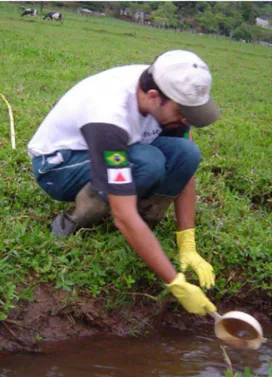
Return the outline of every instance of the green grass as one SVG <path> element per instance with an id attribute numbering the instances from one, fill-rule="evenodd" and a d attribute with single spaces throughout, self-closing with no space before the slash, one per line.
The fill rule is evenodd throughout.
<path id="1" fill-rule="evenodd" d="M 143 292 L 153 295 L 158 295 L 164 286 L 127 245 L 123 237 L 107 223 L 61 241 L 52 240 L 48 227 L 54 216 L 68 206 L 52 200 L 44 194 L 34 181 L 30 161 L 26 152 L 26 146 L 36 129 L 57 99 L 74 84 L 89 75 L 112 66 L 134 63 L 150 63 L 156 55 L 166 50 L 180 48 L 192 50 L 198 54 L 208 63 L 213 74 L 213 96 L 222 109 L 222 118 L 213 126 L 194 131 L 193 135 L 202 152 L 202 162 L 197 174 L 197 186 L 199 198 L 197 204 L 197 243 L 199 252 L 214 265 L 217 275 L 216 287 L 210 295 L 216 303 L 234 297 L 245 299 L 271 300 L 272 253 L 271 184 L 272 141 L 271 126 L 272 115 L 271 102 L 272 95 L 271 76 L 272 50 L 258 45 L 242 44 L 218 37 L 196 35 L 150 28 L 105 17 L 99 18 L 81 16 L 64 9 L 64 23 L 45 21 L 40 18 L 21 18 L 15 3 L 0 3 L 0 29 L 1 93 L 5 95 L 13 109 L 15 121 L 17 150 L 11 150 L 8 112 L 5 104 L 0 98 L 0 160 L 1 178 L 0 182 L 1 224 L 0 249 L 0 294 L 3 317 L 21 299 L 31 299 L 33 289 L 42 282 L 47 282 L 58 288 L 73 289 L 92 295 L 104 295 L 110 304 L 113 300 L 120 305 L 129 300 L 131 292 Z M 168 216 L 155 233 L 172 261 L 177 265 L 177 252 L 175 242 L 175 224 L 173 214 L 170 210 Z M 193 274 L 188 274 L 192 282 L 197 282 Z"/>

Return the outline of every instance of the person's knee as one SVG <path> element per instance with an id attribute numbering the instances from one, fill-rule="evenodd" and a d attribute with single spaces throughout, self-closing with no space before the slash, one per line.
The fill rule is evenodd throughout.
<path id="1" fill-rule="evenodd" d="M 200 149 L 199 149 L 197 145 L 192 142 L 190 142 L 190 145 L 188 159 L 190 162 L 190 164 L 189 164 L 193 173 L 194 175 L 194 173 L 197 169 L 200 163 L 201 157 Z"/>
<path id="2" fill-rule="evenodd" d="M 145 161 L 141 174 L 138 170 L 138 175 L 134 176 L 134 180 L 136 185 L 137 194 L 139 198 L 147 198 L 151 196 L 162 183 L 164 181 L 166 173 L 164 159 L 154 159 Z"/>
<path id="3" fill-rule="evenodd" d="M 147 149 L 144 145 L 143 148 L 138 148 L 137 154 L 131 155 L 130 161 L 132 165 L 132 171 L 133 175 L 137 188 L 141 187 L 145 187 L 149 188 L 158 185 L 164 180 L 166 172 L 166 161 L 165 157 L 162 152 L 158 149 L 149 145 Z"/>
<path id="4" fill-rule="evenodd" d="M 181 139 L 175 142 L 177 143 L 175 150 L 176 148 L 177 157 L 176 157 L 179 162 L 185 162 L 180 165 L 183 169 L 184 164 L 186 167 L 187 172 L 191 175 L 193 175 L 197 169 L 199 165 L 201 157 L 200 151 L 197 145 L 193 142 L 189 140 L 185 139 Z"/>
<path id="5" fill-rule="evenodd" d="M 166 172 L 165 164 L 165 160 L 166 159 L 162 158 L 156 160 L 155 158 L 152 160 L 146 161 L 145 164 L 145 177 L 146 183 L 160 184 L 163 180 L 164 180 Z"/>

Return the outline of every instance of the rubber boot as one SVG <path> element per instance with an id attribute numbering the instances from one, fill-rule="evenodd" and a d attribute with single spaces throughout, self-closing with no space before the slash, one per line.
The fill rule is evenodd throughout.
<path id="1" fill-rule="evenodd" d="M 73 233 L 76 229 L 85 228 L 89 228 L 95 224 L 99 223 L 103 217 L 109 214 L 110 210 L 108 205 L 101 197 L 93 187 L 89 181 L 79 192 L 76 197 L 75 202 L 76 206 L 74 212 L 70 215 L 66 213 L 61 214 L 57 216 L 52 225 L 52 234 L 57 237 L 67 236 Z"/>
<path id="2" fill-rule="evenodd" d="M 140 199 L 138 202 L 138 210 L 141 216 L 146 223 L 152 228 L 154 228 L 162 219 L 165 215 L 166 210 L 169 208 L 170 204 L 174 201 L 174 197 L 165 196 L 154 194 L 154 195 L 147 199 Z"/>

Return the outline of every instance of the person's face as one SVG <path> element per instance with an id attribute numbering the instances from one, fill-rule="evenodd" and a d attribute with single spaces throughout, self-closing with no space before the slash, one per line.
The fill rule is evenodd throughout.
<path id="1" fill-rule="evenodd" d="M 166 102 L 161 104 L 160 118 L 159 122 L 161 127 L 164 128 L 175 128 L 179 127 L 183 125 L 190 126 L 190 123 L 186 120 L 188 119 L 184 118 L 180 112 L 180 105 L 171 100 L 170 100 Z"/>
<path id="2" fill-rule="evenodd" d="M 183 125 L 190 126 L 190 123 L 181 115 L 180 110 L 180 105 L 175 102 L 171 100 L 165 101 L 162 100 L 158 92 L 154 90 L 150 90 L 147 95 L 147 98 L 149 102 L 149 113 L 153 115 L 158 122 L 162 128 L 175 128 L 179 127 Z"/>

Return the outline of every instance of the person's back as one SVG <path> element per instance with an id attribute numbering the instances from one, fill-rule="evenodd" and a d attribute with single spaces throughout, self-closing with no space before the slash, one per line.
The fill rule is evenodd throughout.
<path id="1" fill-rule="evenodd" d="M 28 149 L 30 156 L 51 153 L 59 149 L 87 150 L 88 147 L 81 133 L 80 128 L 84 125 L 91 122 L 115 124 L 129 132 L 130 138 L 130 144 L 138 141 L 143 130 L 146 119 L 142 117 L 138 110 L 136 96 L 137 87 L 140 75 L 149 66 L 143 65 L 130 65 L 110 69 L 89 77 L 81 81 L 68 91 L 59 100 L 46 117 L 31 140 L 28 145 Z M 138 129 L 141 122 L 141 130 Z M 152 123 L 157 123 L 154 119 Z"/>

